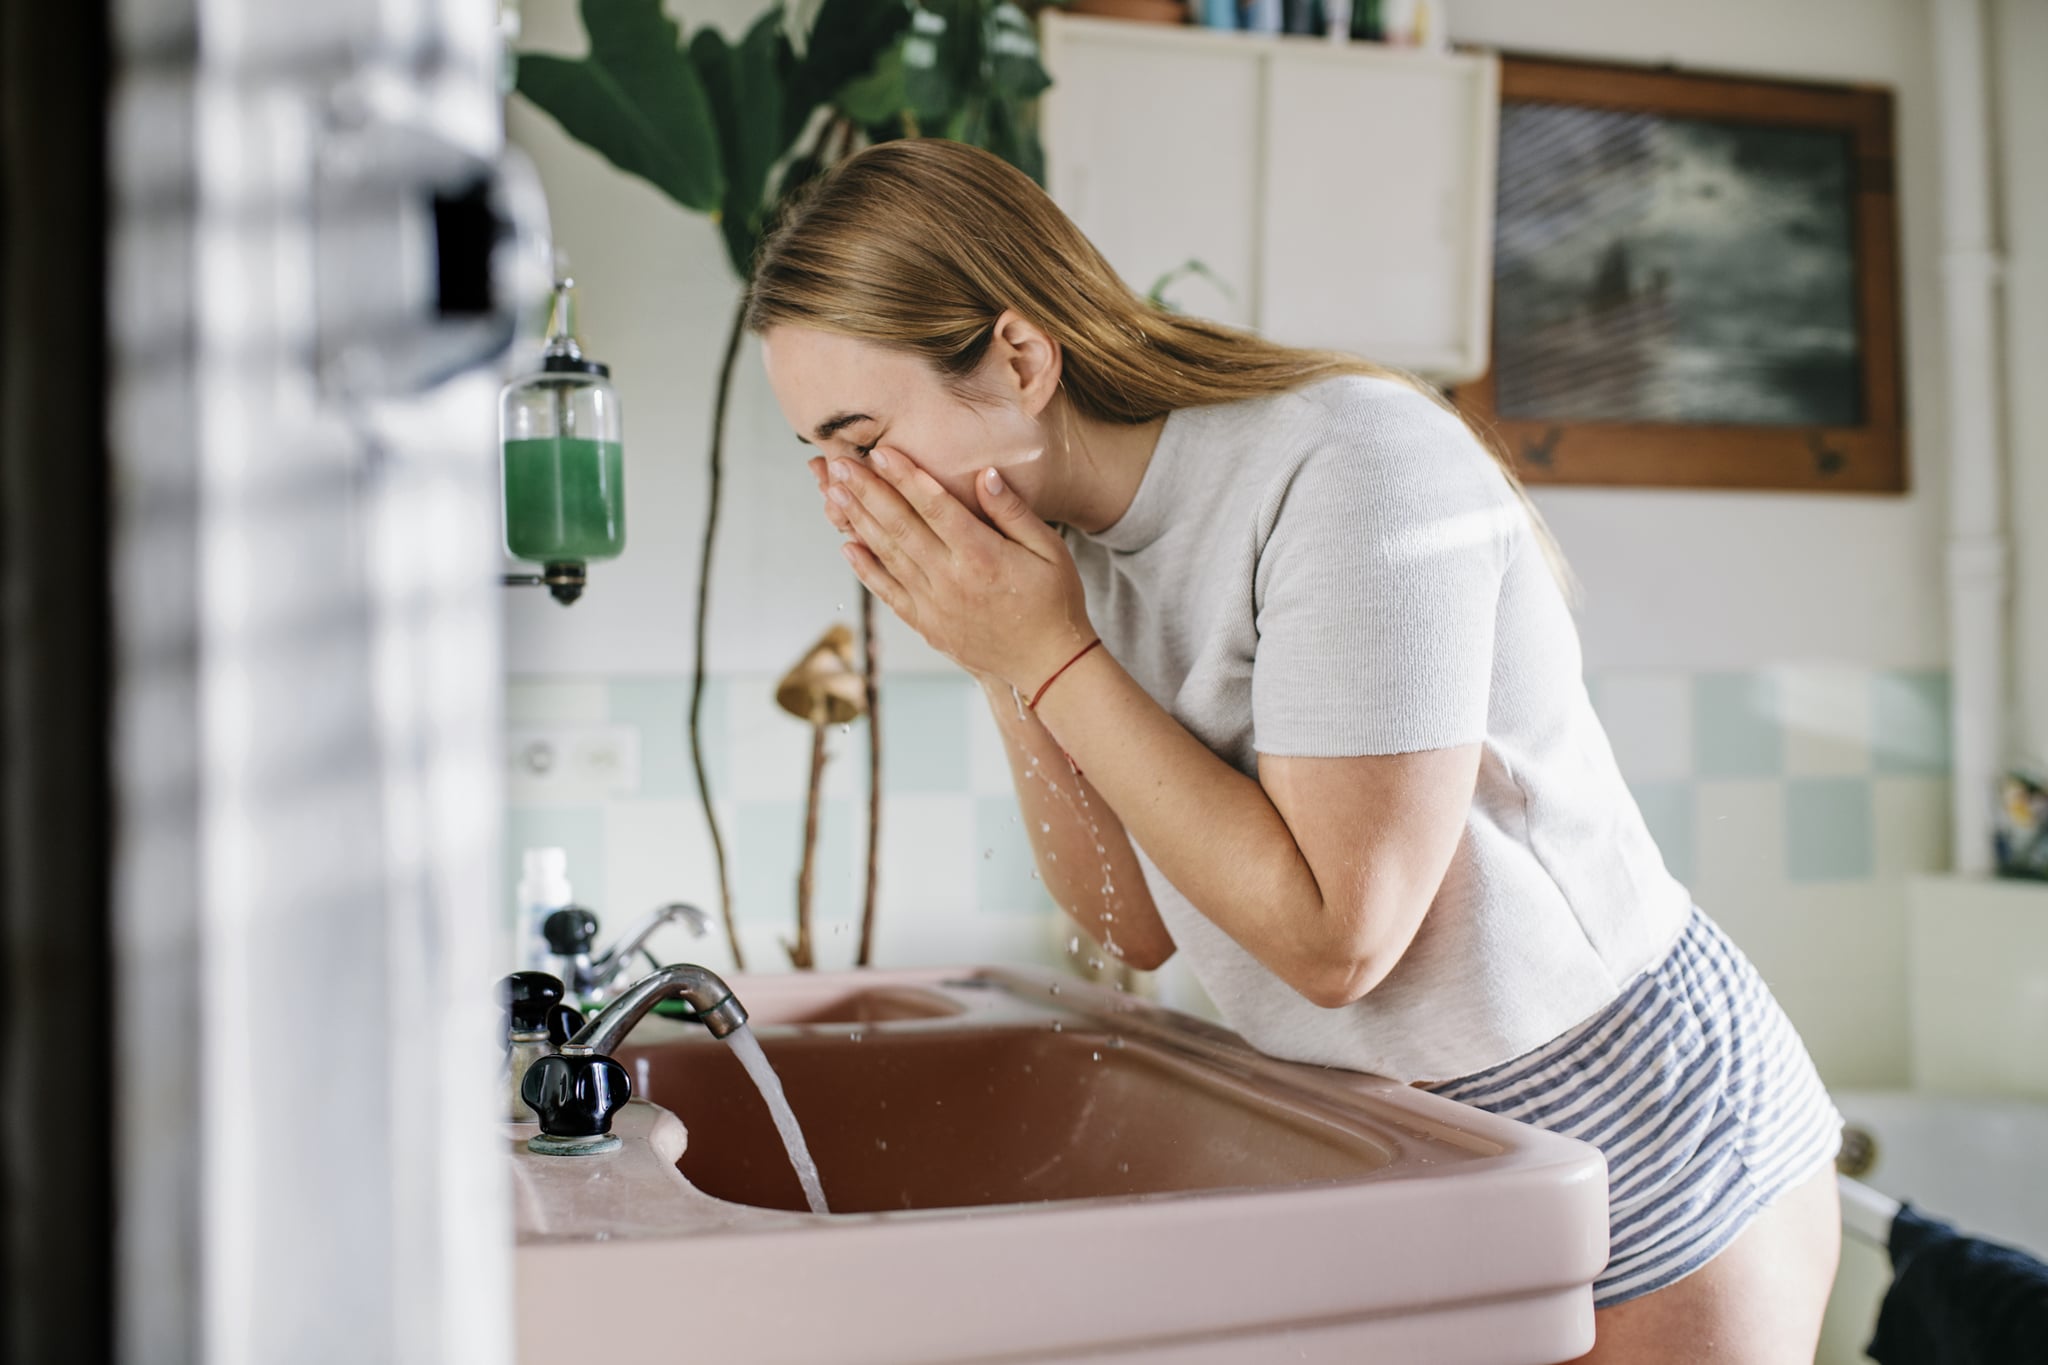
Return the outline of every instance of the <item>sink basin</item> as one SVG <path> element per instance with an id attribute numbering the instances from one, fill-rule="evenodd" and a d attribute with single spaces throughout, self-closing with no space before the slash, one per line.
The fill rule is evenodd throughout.
<path id="1" fill-rule="evenodd" d="M 839 1037 L 761 1037 L 795 1114 L 832 1117 L 806 1126 L 806 1139 L 835 1213 L 950 1208 L 1356 1179 L 1387 1166 L 1397 1154 L 1387 1139 L 1369 1128 L 1270 1103 L 1257 1089 L 1144 1042 L 1096 1032 L 1052 1032 L 1044 1027 L 870 1034 L 858 1043 Z M 709 1195 L 753 1206 L 803 1211 L 804 1197 L 759 1093 L 730 1049 L 707 1038 L 620 1049 L 637 1094 L 677 1114 L 691 1135 L 679 1167 L 689 1182 Z"/>
<path id="2" fill-rule="evenodd" d="M 1372 1076 L 1274 1061 L 1214 1025 L 1048 972 L 968 968 L 731 978 L 815 1156 L 832 1214 L 810 1215 L 762 1100 L 733 1053 L 695 1025 L 649 1017 L 619 1050 L 637 1097 L 613 1122 L 623 1147 L 602 1157 L 535 1157 L 509 1126 L 519 1238 L 521 1359 L 550 1361 L 590 1349 L 581 1315 L 552 1312 L 554 1283 L 603 1283 L 618 1306 L 604 1340 L 607 1355 L 666 1354 L 684 1332 L 694 1354 L 762 1362 L 1115 1361 L 1122 1365 L 1280 1360 L 1426 1359 L 1443 1364 L 1567 1361 L 1592 1344 L 1590 1283 L 1606 1261 L 1606 1168 L 1595 1149 Z"/>

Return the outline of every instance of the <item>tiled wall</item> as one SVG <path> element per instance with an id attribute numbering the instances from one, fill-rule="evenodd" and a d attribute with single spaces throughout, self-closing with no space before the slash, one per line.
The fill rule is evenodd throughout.
<path id="1" fill-rule="evenodd" d="M 1757 672 L 1603 672 L 1588 680 L 1622 768 L 1671 867 L 1762 968 L 1835 1083 L 1876 1086 L 1904 1081 L 1907 1049 L 1903 1012 L 1906 878 L 1948 866 L 1947 678 L 1943 673 L 1790 666 Z M 957 675 L 909 674 L 884 681 L 884 770 L 887 783 L 877 960 L 884 965 L 980 960 L 1062 961 L 1066 934 L 1032 868 L 996 731 L 975 688 Z M 716 885 L 684 740 L 687 678 L 572 679 L 514 679 L 507 702 L 512 725 L 631 726 L 639 736 L 638 790 L 605 800 L 541 804 L 516 784 L 506 840 L 510 888 L 520 847 L 551 842 L 567 847 L 577 894 L 614 924 L 668 898 L 715 905 Z M 749 968 L 783 967 L 778 940 L 791 921 L 809 751 L 808 728 L 774 707 L 772 676 L 728 675 L 712 680 L 704 712 L 707 763 L 724 822 Z M 856 938 L 865 833 L 866 733 L 832 733 L 817 877 L 818 949 L 824 966 L 850 963 Z M 723 966 L 723 947 L 668 938 L 657 949 Z M 1176 1003 L 1200 1003 L 1183 980 L 1168 983 Z"/>

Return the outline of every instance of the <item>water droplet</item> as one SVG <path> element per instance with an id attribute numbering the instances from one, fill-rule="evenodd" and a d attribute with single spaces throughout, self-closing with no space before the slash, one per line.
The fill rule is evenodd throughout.
<path id="1" fill-rule="evenodd" d="M 1030 870 L 1029 875 L 1032 880 L 1041 880 L 1040 874 L 1035 867 Z"/>
<path id="2" fill-rule="evenodd" d="M 1105 923 L 1113 922 L 1115 917 L 1112 911 L 1106 910 L 1102 913 L 1102 918 Z"/>
<path id="3" fill-rule="evenodd" d="M 1092 1059 L 1099 1062 L 1101 1059 L 1101 1054 L 1099 1050 L 1097 1051 L 1093 1051 L 1091 1055 Z"/>
<path id="4" fill-rule="evenodd" d="M 861 1041 L 863 1037 L 863 1032 L 856 1030 L 849 1033 L 848 1037 L 850 1041 L 855 1042 Z"/>
<path id="5" fill-rule="evenodd" d="M 992 859 L 993 853 L 993 848 L 985 848 L 982 856 L 986 860 Z"/>
<path id="6" fill-rule="evenodd" d="M 1114 989 L 1119 992 L 1124 992 L 1126 988 L 1123 982 L 1121 980 L 1114 982 Z"/>
<path id="7" fill-rule="evenodd" d="M 1070 954 L 1076 954 L 1079 950 L 1079 939 L 1078 935 L 1072 935 L 1068 942 L 1067 949 Z"/>
<path id="8" fill-rule="evenodd" d="M 1128 1173 L 1130 1164 L 1126 1161 L 1120 1161 L 1118 1164 L 1118 1169 L 1120 1173 Z"/>
<path id="9" fill-rule="evenodd" d="M 1052 1031 L 1058 1033 L 1063 1031 L 1063 1024 L 1059 1021 L 1054 1021 L 1051 1027 Z"/>
<path id="10" fill-rule="evenodd" d="M 840 727 L 840 732 L 842 736 L 849 735 L 851 730 L 850 724 L 842 724 Z"/>
<path id="11" fill-rule="evenodd" d="M 835 612 L 843 612 L 845 608 L 845 604 L 841 602 L 835 606 Z"/>
<path id="12" fill-rule="evenodd" d="M 887 1151 L 888 1146 L 888 1142 L 884 1139 L 876 1138 L 876 1145 L 879 1150 Z"/>
<path id="13" fill-rule="evenodd" d="M 1047 856 L 1049 861 L 1055 862 L 1058 860 L 1058 856 L 1056 852 L 1048 852 Z"/>
<path id="14" fill-rule="evenodd" d="M 1097 843 L 1094 850 L 1099 853 L 1106 853 L 1106 848 L 1102 843 Z"/>
<path id="15" fill-rule="evenodd" d="M 1090 970 L 1099 972 L 1103 966 L 1102 958 L 1091 956 L 1088 961 Z"/>
<path id="16" fill-rule="evenodd" d="M 1058 984 L 1052 984 L 1049 989 L 1052 995 L 1057 996 L 1062 993 L 1062 987 Z"/>
<path id="17" fill-rule="evenodd" d="M 1049 833 L 1051 828 L 1049 822 L 1041 821 L 1041 833 Z"/>

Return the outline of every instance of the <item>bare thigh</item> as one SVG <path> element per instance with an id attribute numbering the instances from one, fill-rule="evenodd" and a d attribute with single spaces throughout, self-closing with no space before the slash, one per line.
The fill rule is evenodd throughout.
<path id="1" fill-rule="evenodd" d="M 1763 1210 L 1731 1244 L 1705 1266 L 1669 1287 L 1595 1313 L 1596 1347 L 1573 1365 L 1633 1365 L 1637 1362 L 1668 1362 L 1700 1365 L 1812 1365 L 1841 1246 L 1837 1180 L 1831 1164 Z"/>

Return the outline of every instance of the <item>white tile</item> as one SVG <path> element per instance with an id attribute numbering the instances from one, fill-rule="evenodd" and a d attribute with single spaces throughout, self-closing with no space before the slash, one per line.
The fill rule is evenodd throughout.
<path id="1" fill-rule="evenodd" d="M 969 719 L 970 790 L 976 796 L 1002 796 L 1014 793 L 1014 784 L 1002 734 L 986 704 L 976 688 Z"/>
<path id="2" fill-rule="evenodd" d="M 902 917 L 878 922 L 876 956 L 878 964 L 892 967 L 997 964 L 1051 965 L 1042 918 L 1035 916 L 978 916 L 971 913 L 909 923 Z"/>
<path id="3" fill-rule="evenodd" d="M 1693 732 L 1690 678 L 1686 674 L 1661 672 L 1615 672 L 1599 674 L 1594 688 L 1598 712 L 1623 775 L 1630 780 L 1683 779 L 1692 775 Z"/>
<path id="4" fill-rule="evenodd" d="M 609 720 L 608 685 L 603 679 L 548 679 L 528 677 L 508 678 L 505 697 L 505 719 L 508 725 L 547 724 L 601 725 Z"/>
<path id="5" fill-rule="evenodd" d="M 1697 783 L 1695 863 L 1693 881 L 1703 905 L 1710 905 L 1706 897 L 1724 887 L 1740 891 L 1751 887 L 1783 885 L 1786 873 L 1784 784 L 1774 779 L 1703 779 Z"/>
<path id="6" fill-rule="evenodd" d="M 737 800 L 802 800 L 808 791 L 811 750 L 811 726 L 774 705 L 773 680 L 756 674 L 733 679 L 727 695 L 730 793 L 719 793 Z"/>
<path id="7" fill-rule="evenodd" d="M 885 922 L 899 933 L 943 921 L 976 919 L 975 808 L 971 795 L 892 795 L 886 798 L 883 813 L 881 862 L 877 922 L 877 952 L 884 941 L 880 936 Z"/>
<path id="8" fill-rule="evenodd" d="M 1755 886 L 1744 892 L 1701 897 L 1702 906 L 1753 962 L 1805 1042 L 1825 1082 L 1838 1087 L 1891 1087 L 1905 1083 L 1908 1066 L 1904 884 L 1896 879 L 1865 882 Z"/>
<path id="9" fill-rule="evenodd" d="M 1862 775 L 1871 771 L 1872 686 L 1868 669 L 1798 665 L 1775 670 L 1780 719 L 1785 738 L 1785 769 L 1790 776 Z"/>
<path id="10" fill-rule="evenodd" d="M 606 905 L 592 907 L 600 916 L 605 945 L 652 908 L 676 900 L 698 905 L 712 920 L 707 942 L 674 925 L 657 932 L 648 944 L 664 962 L 689 960 L 718 969 L 731 961 L 724 943 L 716 868 L 700 807 L 694 799 L 614 802 L 604 808 Z"/>
<path id="11" fill-rule="evenodd" d="M 1951 786 L 1947 779 L 1879 776 L 1873 779 L 1875 866 L 1880 877 L 1910 876 L 1947 869 L 1951 864 Z"/>
<path id="12" fill-rule="evenodd" d="M 1951 1093 L 2048 1099 L 2048 1050 L 2040 1045 L 2048 1033 L 2048 884 L 1941 875 L 1914 879 L 1910 884 L 1912 1080 L 1915 1087 Z"/>

